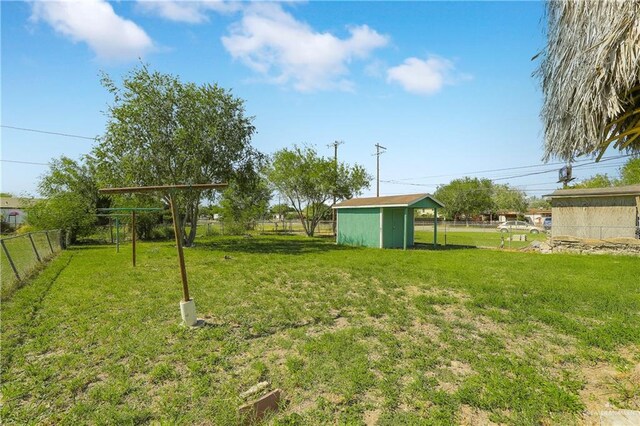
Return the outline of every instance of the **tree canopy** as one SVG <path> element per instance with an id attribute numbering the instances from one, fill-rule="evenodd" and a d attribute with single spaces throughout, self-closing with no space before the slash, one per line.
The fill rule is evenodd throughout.
<path id="1" fill-rule="evenodd" d="M 616 179 L 612 179 L 606 174 L 597 174 L 591 177 L 580 181 L 570 186 L 572 189 L 591 188 L 598 188 L 616 186 L 618 182 Z"/>
<path id="2" fill-rule="evenodd" d="M 637 21 L 640 14 L 640 0 L 621 1 L 547 1 L 547 32 L 548 40 L 537 74 L 541 79 L 544 101 L 542 112 L 545 140 L 545 159 L 556 157 L 570 161 L 577 156 L 595 154 L 602 156 L 612 142 L 616 149 L 640 152 L 640 26 Z"/>
<path id="3" fill-rule="evenodd" d="M 620 180 L 622 185 L 629 185 L 640 184 L 640 157 L 636 157 L 628 160 L 625 165 L 621 168 L 620 172 L 621 176 Z"/>
<path id="4" fill-rule="evenodd" d="M 493 203 L 492 210 L 499 211 L 505 211 L 526 212 L 528 205 L 528 201 L 523 191 L 513 188 L 508 185 L 500 184 L 493 184 L 492 199 Z"/>
<path id="5" fill-rule="evenodd" d="M 241 179 L 260 161 L 261 155 L 253 149 L 250 143 L 255 130 L 252 117 L 245 116 L 244 101 L 216 84 L 205 84 L 183 83 L 177 76 L 150 71 L 145 64 L 127 73 L 119 87 L 107 74 L 102 77 L 103 86 L 113 95 L 113 102 L 108 109 L 106 130 L 93 152 L 101 181 L 108 185 L 119 186 L 171 185 L 222 182 Z M 180 228 L 186 246 L 191 245 L 195 236 L 199 205 L 202 197 L 201 192 L 189 191 L 174 195 L 181 210 Z M 191 226 L 189 234 L 184 233 L 187 221 Z"/>
<path id="6" fill-rule="evenodd" d="M 448 216 L 458 220 L 463 217 L 467 218 L 484 212 L 488 212 L 493 206 L 492 193 L 492 182 L 488 179 L 482 179 L 466 177 L 458 179 L 452 180 L 449 184 L 438 187 L 434 195 L 439 200 L 445 205 L 444 210 Z"/>
<path id="7" fill-rule="evenodd" d="M 328 158 L 319 156 L 314 148 L 295 146 L 291 149 L 285 148 L 278 151 L 273 155 L 272 161 L 266 176 L 279 192 L 287 198 L 300 219 L 305 231 L 308 236 L 313 236 L 317 225 L 322 218 L 333 205 L 333 197 L 338 201 L 351 198 L 369 186 L 370 177 L 362 166 L 358 165 L 351 166 Z"/>
<path id="8" fill-rule="evenodd" d="M 64 232 L 67 243 L 74 243 L 79 236 L 86 235 L 92 231 L 96 222 L 97 207 L 109 207 L 109 202 L 107 198 L 99 196 L 95 174 L 91 162 L 85 161 L 79 162 L 64 156 L 60 158 L 52 160 L 48 172 L 43 175 L 38 186 L 39 193 L 45 198 L 39 201 L 31 208 L 27 217 L 28 223 L 39 229 L 60 229 Z"/>
<path id="9" fill-rule="evenodd" d="M 252 228 L 257 219 L 265 217 L 268 212 L 268 205 L 271 198 L 271 190 L 266 180 L 256 175 L 256 178 L 247 180 L 233 181 L 230 185 L 223 193 L 221 201 L 221 209 L 222 219 L 227 233 L 242 233 Z"/>
<path id="10" fill-rule="evenodd" d="M 453 219 L 468 218 L 479 214 L 503 211 L 524 212 L 528 206 L 528 201 L 523 191 L 511 187 L 503 184 L 494 184 L 490 179 L 483 179 L 466 177 L 459 179 L 455 179 L 448 184 L 439 187 L 434 195 L 445 204 L 444 212 Z"/>

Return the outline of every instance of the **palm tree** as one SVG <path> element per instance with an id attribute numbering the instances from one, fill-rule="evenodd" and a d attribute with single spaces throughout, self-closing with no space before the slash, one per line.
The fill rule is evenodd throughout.
<path id="1" fill-rule="evenodd" d="M 545 147 L 544 160 L 554 157 L 570 161 L 580 155 L 597 155 L 598 161 L 610 145 L 621 151 L 640 152 L 640 0 L 609 1 L 552 0 L 547 3 L 548 39 L 546 48 L 542 53 L 542 61 L 536 73 L 541 78 L 544 100 L 541 116 L 544 124 Z"/>

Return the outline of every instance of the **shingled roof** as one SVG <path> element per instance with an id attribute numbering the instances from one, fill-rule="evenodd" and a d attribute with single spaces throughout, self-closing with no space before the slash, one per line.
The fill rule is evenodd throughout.
<path id="1" fill-rule="evenodd" d="M 555 198 L 574 197 L 598 197 L 622 195 L 640 195 L 640 184 L 632 185 L 616 187 L 595 188 L 575 189 L 559 189 L 550 194 L 545 195 L 545 197 Z"/>
<path id="2" fill-rule="evenodd" d="M 420 194 L 415 194 L 399 195 L 379 197 L 353 198 L 336 204 L 333 208 L 339 209 L 340 208 L 369 207 L 408 207 L 424 199 L 428 198 L 441 207 L 445 206 L 430 194 L 426 193 L 422 193 Z"/>

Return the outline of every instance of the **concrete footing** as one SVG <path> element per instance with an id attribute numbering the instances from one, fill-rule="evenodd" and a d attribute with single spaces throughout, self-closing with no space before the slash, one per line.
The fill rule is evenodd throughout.
<path id="1" fill-rule="evenodd" d="M 197 319 L 195 303 L 193 299 L 187 301 L 180 301 L 180 307 L 181 315 L 184 322 L 187 326 L 195 326 L 197 323 Z"/>

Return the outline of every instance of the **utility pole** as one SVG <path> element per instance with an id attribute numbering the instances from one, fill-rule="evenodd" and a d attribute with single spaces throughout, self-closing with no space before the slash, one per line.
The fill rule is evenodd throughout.
<path id="1" fill-rule="evenodd" d="M 379 176 L 380 178 L 380 155 L 384 153 L 385 152 L 387 148 L 384 147 L 377 143 L 375 144 L 376 150 L 376 154 L 374 154 L 377 158 L 377 176 L 376 193 L 376 197 L 380 196 L 379 192 L 380 182 Z M 384 151 L 380 151 L 381 148 Z"/>
<path id="2" fill-rule="evenodd" d="M 344 143 L 343 141 L 339 141 L 335 140 L 332 144 L 326 145 L 329 147 L 334 146 L 334 164 L 336 175 L 336 186 L 338 177 L 337 175 L 338 169 L 338 146 Z M 336 211 L 332 208 L 332 222 L 333 233 L 336 234 Z M 336 204 L 336 195 L 334 190 L 333 197 L 333 204 L 332 206 Z"/>

